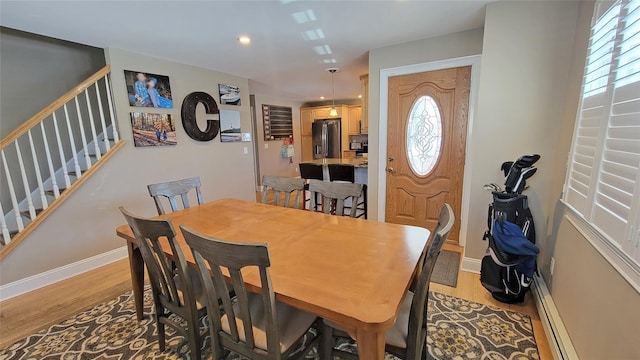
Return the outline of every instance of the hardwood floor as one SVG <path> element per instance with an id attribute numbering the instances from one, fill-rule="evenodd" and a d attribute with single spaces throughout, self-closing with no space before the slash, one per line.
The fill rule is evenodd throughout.
<path id="1" fill-rule="evenodd" d="M 123 259 L 102 267 L 39 289 L 35 291 L 0 302 L 0 348 L 3 348 L 33 333 L 69 318 L 78 313 L 91 308 L 96 305 L 116 297 L 132 289 L 128 259 Z"/>
<path id="2" fill-rule="evenodd" d="M 132 289 L 127 258 L 113 263 L 63 281 L 0 303 L 0 348 L 4 348 L 16 341 L 51 325 L 62 321 L 78 313 L 117 296 Z M 525 313 L 531 316 L 535 338 L 537 342 L 541 360 L 553 360 L 531 292 L 528 293 L 523 304 L 508 305 L 498 302 L 481 286 L 478 274 L 459 271 L 457 287 L 453 287 L 432 283 L 430 290 L 450 295 L 499 308 Z M 444 244 L 445 249 L 462 252 L 463 248 L 450 244 Z"/>

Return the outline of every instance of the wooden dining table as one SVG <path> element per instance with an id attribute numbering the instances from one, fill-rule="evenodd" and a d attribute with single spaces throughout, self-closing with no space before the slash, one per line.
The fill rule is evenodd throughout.
<path id="1" fill-rule="evenodd" d="M 157 217 L 170 219 L 177 232 L 176 238 L 190 266 L 195 267 L 193 256 L 180 231 L 179 225 L 184 225 L 212 237 L 231 241 L 268 244 L 271 260 L 270 273 L 276 300 L 316 315 L 337 324 L 357 340 L 360 359 L 384 359 L 385 333 L 394 323 L 399 307 L 408 288 L 430 233 L 425 228 L 327 215 L 315 212 L 286 208 L 234 199 L 222 199 L 167 214 Z M 143 319 L 142 306 L 144 286 L 144 264 L 131 229 L 126 224 L 117 228 L 117 235 L 127 240 L 134 295 L 138 319 Z M 259 272 L 250 270 L 242 273 L 250 291 L 260 292 Z M 166 253 L 172 253 L 167 244 Z"/>

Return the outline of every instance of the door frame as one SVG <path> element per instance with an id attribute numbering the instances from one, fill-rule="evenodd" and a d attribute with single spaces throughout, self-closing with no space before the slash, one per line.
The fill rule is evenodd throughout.
<path id="1" fill-rule="evenodd" d="M 386 180 L 387 174 L 385 170 L 387 163 L 388 99 L 388 81 L 390 77 L 467 66 L 471 66 L 471 72 L 466 146 L 463 184 L 462 193 L 459 245 L 465 247 L 467 239 L 467 227 L 469 216 L 469 206 L 471 187 L 470 181 L 471 162 L 470 151 L 473 140 L 471 136 L 478 97 L 481 55 L 468 56 L 390 68 L 380 69 L 379 135 L 378 182 L 378 221 L 385 221 L 386 205 Z"/>

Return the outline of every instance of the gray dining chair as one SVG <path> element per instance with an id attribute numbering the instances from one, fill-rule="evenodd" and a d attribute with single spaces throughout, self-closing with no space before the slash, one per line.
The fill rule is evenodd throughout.
<path id="1" fill-rule="evenodd" d="M 145 263 L 148 270 L 153 296 L 160 351 L 165 351 L 165 325 L 172 327 L 188 341 L 192 359 L 200 359 L 202 342 L 206 331 L 200 333 L 200 322 L 206 314 L 206 303 L 204 293 L 197 272 L 189 269 L 184 256 L 175 238 L 175 232 L 170 220 L 148 219 L 136 216 L 120 207 L 121 211 L 132 230 Z M 160 243 L 161 238 L 166 240 L 171 248 L 172 258 L 166 255 Z M 178 315 L 184 322 L 184 326 L 171 315 Z"/>
<path id="2" fill-rule="evenodd" d="M 164 198 L 168 199 L 172 212 L 179 209 L 177 198 L 180 197 L 183 208 L 189 208 L 190 206 L 188 195 L 190 191 L 195 190 L 198 204 L 202 204 L 204 201 L 200 190 L 201 182 L 199 177 L 193 177 L 189 178 L 161 183 L 151 184 L 147 186 L 150 196 L 153 198 L 159 215 L 162 215 L 166 213 L 162 204 L 161 199 Z"/>
<path id="3" fill-rule="evenodd" d="M 328 168 L 329 180 L 333 182 L 348 182 L 355 183 L 355 166 L 351 164 L 328 164 L 327 167 Z M 364 217 L 364 219 L 368 219 L 367 210 L 368 212 L 367 189 L 367 185 L 363 183 L 362 200 L 358 202 L 357 207 L 358 205 L 359 214 L 355 217 Z"/>
<path id="4" fill-rule="evenodd" d="M 417 360 L 426 359 L 428 350 L 426 342 L 428 297 L 430 280 L 436 261 L 449 234 L 454 224 L 454 214 L 452 209 L 448 204 L 444 204 L 439 218 L 442 223 L 441 228 L 437 230 L 428 243 L 424 261 L 415 292 L 408 291 L 400 306 L 394 326 L 386 331 L 386 351 L 401 359 L 408 360 Z M 359 359 L 356 355 L 334 348 L 336 338 L 346 338 L 351 339 L 347 333 L 343 331 L 336 325 L 325 320 L 321 334 L 321 360 L 330 360 L 334 354 L 343 359 Z"/>
<path id="5" fill-rule="evenodd" d="M 267 204 L 268 202 L 268 192 L 273 190 L 274 196 L 274 204 L 277 206 L 281 206 L 281 197 L 284 193 L 284 198 L 282 202 L 282 206 L 286 207 L 290 207 L 291 196 L 294 191 L 296 194 L 293 208 L 300 209 L 300 198 L 305 186 L 305 180 L 301 178 L 294 178 L 275 176 L 263 176 L 262 181 L 263 188 L 262 197 L 262 203 Z"/>
<path id="6" fill-rule="evenodd" d="M 316 316 L 296 309 L 284 304 L 276 302 L 269 271 L 271 263 L 267 244 L 226 242 L 200 234 L 184 226 L 180 226 L 183 235 L 192 250 L 210 309 L 208 316 L 213 359 L 225 359 L 229 350 L 250 359 L 285 359 L 298 350 L 296 346 L 305 336 L 317 320 Z M 258 270 L 262 288 L 260 294 L 249 293 L 246 288 L 242 272 L 247 267 Z M 303 349 L 295 354 L 302 359 L 317 343 L 318 335 L 313 340 L 309 341 Z M 230 283 L 236 295 L 233 299 L 226 290 L 226 283 Z M 218 310 L 218 298 L 223 306 Z M 226 281 L 224 273 L 228 274 L 230 281 Z"/>
<path id="7" fill-rule="evenodd" d="M 362 184 L 342 182 L 332 182 L 316 180 L 309 180 L 309 190 L 311 194 L 312 208 L 316 208 L 316 203 L 315 203 L 318 193 L 324 200 L 322 204 L 323 209 L 322 209 L 325 214 L 332 214 L 344 216 L 345 204 L 345 199 L 351 199 L 352 204 L 357 204 L 358 199 L 362 196 L 363 187 Z M 349 216 L 355 219 L 357 212 L 357 206 L 353 206 L 349 208 Z"/>

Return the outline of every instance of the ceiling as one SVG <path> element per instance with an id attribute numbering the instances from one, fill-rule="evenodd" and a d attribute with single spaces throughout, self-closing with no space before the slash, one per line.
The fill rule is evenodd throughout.
<path id="1" fill-rule="evenodd" d="M 335 76 L 335 99 L 355 99 L 360 93 L 359 76 L 368 72 L 368 51 L 377 48 L 482 27 L 487 0 L 459 1 L 310 1 L 291 0 L 270 1 L 1 1 L 0 2 L 0 25 L 7 27 L 103 48 L 113 47 L 249 78 L 254 86 L 275 91 L 301 101 L 320 101 L 321 96 L 331 99 L 331 79 L 325 68 L 336 67 L 341 70 Z M 239 44 L 238 37 L 245 34 L 253 40 L 249 46 Z"/>

